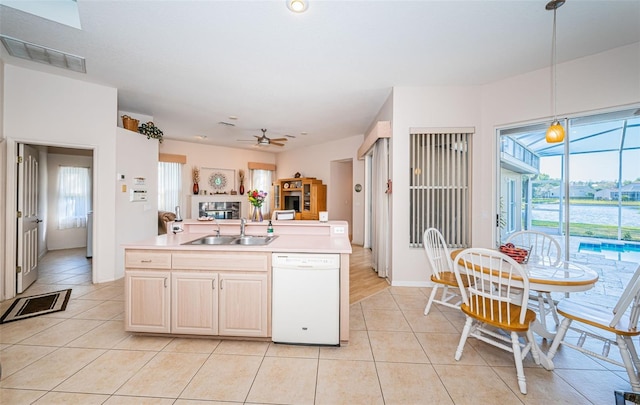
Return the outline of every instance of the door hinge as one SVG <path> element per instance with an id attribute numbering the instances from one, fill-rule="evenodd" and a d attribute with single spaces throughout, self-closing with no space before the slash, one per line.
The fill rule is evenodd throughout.
<path id="1" fill-rule="evenodd" d="M 21 211 L 17 211 L 17 218 L 22 218 L 22 213 Z"/>
<path id="2" fill-rule="evenodd" d="M 22 270 L 21 266 L 17 266 L 16 269 L 16 274 L 18 274 L 22 272 Z"/>
<path id="3" fill-rule="evenodd" d="M 22 156 L 18 156 L 17 159 L 17 163 L 19 164 L 23 163 L 23 158 Z"/>

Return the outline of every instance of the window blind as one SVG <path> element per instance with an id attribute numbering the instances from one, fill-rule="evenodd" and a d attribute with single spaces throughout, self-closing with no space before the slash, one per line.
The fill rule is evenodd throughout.
<path id="1" fill-rule="evenodd" d="M 470 247 L 471 237 L 470 213 L 471 209 L 470 194 L 471 166 L 470 162 L 471 152 L 471 136 L 474 129 L 449 130 L 412 130 L 410 137 L 410 247 L 422 247 L 423 232 L 430 227 L 437 228 L 443 235 L 449 246 L 455 248 Z"/>

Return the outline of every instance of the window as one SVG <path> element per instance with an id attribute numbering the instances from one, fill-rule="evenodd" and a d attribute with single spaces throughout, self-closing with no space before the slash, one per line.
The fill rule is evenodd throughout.
<path id="1" fill-rule="evenodd" d="M 91 188 L 89 168 L 83 167 L 60 166 L 58 177 L 58 229 L 82 228 L 86 227 L 87 214 L 91 206 Z"/>
<path id="2" fill-rule="evenodd" d="M 251 185 L 250 189 L 255 189 L 264 191 L 270 194 L 272 187 L 272 170 L 254 169 L 250 169 L 250 179 Z M 266 214 L 271 212 L 271 198 L 266 198 L 263 203 L 262 208 L 262 213 Z"/>
<path id="3" fill-rule="evenodd" d="M 474 130 L 469 128 L 457 129 L 434 130 L 426 129 L 412 129 L 410 137 L 410 205 L 409 209 L 410 221 L 410 247 L 421 247 L 423 234 L 425 230 L 431 227 L 437 228 L 442 234 L 450 247 L 463 248 L 470 246 L 471 238 L 470 204 L 471 136 Z"/>
<path id="4" fill-rule="evenodd" d="M 162 162 L 158 162 L 158 210 L 163 211 L 174 211 L 176 207 L 180 205 L 181 184 L 182 174 L 182 164 L 174 162 Z"/>

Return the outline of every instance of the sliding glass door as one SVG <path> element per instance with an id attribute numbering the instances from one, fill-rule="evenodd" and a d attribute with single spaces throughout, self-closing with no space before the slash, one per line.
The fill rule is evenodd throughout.
<path id="1" fill-rule="evenodd" d="M 592 252 L 613 260 L 640 261 L 640 108 L 564 120 L 567 137 L 563 143 L 549 144 L 545 140 L 546 123 L 499 130 L 499 177 L 498 242 L 503 242 L 511 233 L 521 230 L 538 230 L 552 235 L 560 241 L 566 259 Z"/>

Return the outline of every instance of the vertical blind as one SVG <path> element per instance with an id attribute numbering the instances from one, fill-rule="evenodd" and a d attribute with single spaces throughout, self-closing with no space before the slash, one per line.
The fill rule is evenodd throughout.
<path id="1" fill-rule="evenodd" d="M 432 226 L 442 233 L 449 247 L 460 248 L 469 247 L 471 242 L 470 203 L 471 136 L 474 129 L 450 130 L 430 130 L 411 130 L 410 139 L 410 247 L 422 247 L 423 232 Z"/>

